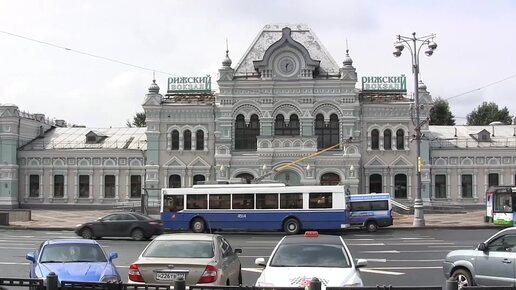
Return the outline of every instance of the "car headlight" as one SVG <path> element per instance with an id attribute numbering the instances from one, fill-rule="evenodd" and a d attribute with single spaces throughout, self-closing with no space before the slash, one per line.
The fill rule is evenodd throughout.
<path id="1" fill-rule="evenodd" d="M 119 277 L 112 275 L 106 275 L 105 277 L 104 275 L 101 281 L 102 282 L 117 282 L 119 281 Z"/>
<path id="2" fill-rule="evenodd" d="M 77 228 L 82 226 L 82 224 L 77 224 L 75 227 Z"/>

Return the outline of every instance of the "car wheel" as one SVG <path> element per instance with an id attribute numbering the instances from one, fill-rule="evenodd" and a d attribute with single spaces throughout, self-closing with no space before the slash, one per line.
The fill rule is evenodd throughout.
<path id="1" fill-rule="evenodd" d="M 81 236 L 85 239 L 92 239 L 93 237 L 93 231 L 89 228 L 84 228 L 81 232 Z"/>
<path id="2" fill-rule="evenodd" d="M 471 274 L 468 270 L 464 269 L 457 269 L 452 273 L 451 277 L 456 280 L 457 280 L 458 284 L 458 289 L 463 289 L 463 287 L 468 286 L 474 286 L 474 282 L 473 282 Z"/>
<path id="3" fill-rule="evenodd" d="M 368 221 L 365 226 L 365 227 L 368 233 L 369 232 L 373 232 L 377 231 L 378 227 L 377 223 L 374 221 Z"/>
<path id="4" fill-rule="evenodd" d="M 300 226 L 299 221 L 293 218 L 289 218 L 291 219 L 286 220 L 283 227 L 285 233 L 290 234 L 298 234 L 300 231 Z"/>
<path id="5" fill-rule="evenodd" d="M 191 226 L 191 230 L 195 233 L 204 233 L 206 229 L 205 222 L 202 218 L 196 218 L 192 221 Z"/>
<path id="6" fill-rule="evenodd" d="M 142 230 L 138 228 L 134 229 L 133 230 L 131 233 L 131 236 L 133 240 L 140 241 L 144 239 L 144 234 Z"/>

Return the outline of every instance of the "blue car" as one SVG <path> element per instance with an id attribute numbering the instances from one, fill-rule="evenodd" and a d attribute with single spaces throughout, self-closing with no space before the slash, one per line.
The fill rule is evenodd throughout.
<path id="1" fill-rule="evenodd" d="M 37 251 L 28 253 L 25 258 L 31 262 L 30 269 L 30 278 L 35 278 L 44 279 L 51 272 L 57 274 L 59 281 L 107 282 L 121 281 L 121 277 L 112 261 L 119 256 L 117 253 L 110 253 L 108 257 L 105 252 L 97 242 L 93 240 L 73 239 L 56 239 L 44 241 Z"/>

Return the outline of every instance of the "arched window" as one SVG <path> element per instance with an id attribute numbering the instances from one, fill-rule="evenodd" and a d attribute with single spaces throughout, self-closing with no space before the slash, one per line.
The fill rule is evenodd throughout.
<path id="1" fill-rule="evenodd" d="M 171 136 L 171 150 L 179 150 L 179 134 L 178 130 L 173 130 Z"/>
<path id="2" fill-rule="evenodd" d="M 383 191 L 382 188 L 382 176 L 379 174 L 371 174 L 369 178 L 369 192 L 372 193 L 380 193 Z"/>
<path id="3" fill-rule="evenodd" d="M 292 114 L 290 117 L 290 120 L 288 126 L 290 129 L 289 135 L 293 136 L 297 136 L 300 135 L 300 124 L 298 116 L 296 114 Z"/>
<path id="4" fill-rule="evenodd" d="M 284 134 L 285 130 L 285 126 L 284 117 L 282 114 L 278 114 L 276 117 L 275 122 L 275 128 L 274 126 L 275 133 L 273 133 L 277 136 L 285 135 Z"/>
<path id="5" fill-rule="evenodd" d="M 338 185 L 340 182 L 340 176 L 334 173 L 326 173 L 321 176 L 320 184 L 323 185 Z"/>
<path id="6" fill-rule="evenodd" d="M 251 174 L 247 173 L 243 173 L 236 175 L 236 178 L 240 178 L 245 179 L 246 183 L 249 184 L 251 183 L 254 178 L 255 177 Z"/>
<path id="7" fill-rule="evenodd" d="M 395 192 L 395 198 L 403 198 L 403 199 L 407 198 L 407 176 L 404 174 L 396 174 L 394 178 Z"/>
<path id="8" fill-rule="evenodd" d="M 371 149 L 374 150 L 378 150 L 379 148 L 379 130 L 375 129 L 374 128 L 371 132 Z"/>
<path id="9" fill-rule="evenodd" d="M 198 130 L 196 133 L 196 150 L 204 150 L 204 134 L 203 130 Z"/>
<path id="10" fill-rule="evenodd" d="M 337 114 L 331 114 L 329 122 L 327 126 L 324 121 L 324 116 L 321 114 L 317 114 L 315 121 L 315 134 L 317 137 L 318 149 L 322 149 L 330 147 L 339 143 L 339 120 Z"/>
<path id="11" fill-rule="evenodd" d="M 169 178 L 168 183 L 168 187 L 171 188 L 180 188 L 181 186 L 181 176 L 177 175 L 170 175 Z"/>
<path id="12" fill-rule="evenodd" d="M 257 137 L 260 133 L 260 122 L 258 117 L 255 113 L 251 117 L 250 122 L 247 126 L 243 115 L 239 114 L 236 118 L 235 123 L 235 150 L 256 150 L 257 146 Z"/>
<path id="13" fill-rule="evenodd" d="M 193 178 L 193 185 L 195 185 L 201 183 L 205 181 L 205 176 L 203 175 L 194 175 Z"/>
<path id="14" fill-rule="evenodd" d="M 190 130 L 186 130 L 184 133 L 184 141 L 183 139 L 184 144 L 183 149 L 186 150 L 191 150 L 192 143 L 191 140 L 192 135 Z"/>
<path id="15" fill-rule="evenodd" d="M 386 129 L 384 132 L 384 140 L 383 144 L 384 150 L 391 150 L 392 148 L 392 133 L 390 129 Z"/>
<path id="16" fill-rule="evenodd" d="M 396 146 L 397 150 L 404 150 L 404 130 L 402 129 L 398 129 L 396 133 Z"/>

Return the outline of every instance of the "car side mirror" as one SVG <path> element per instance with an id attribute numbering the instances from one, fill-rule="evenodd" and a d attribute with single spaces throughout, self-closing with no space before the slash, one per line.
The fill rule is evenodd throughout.
<path id="1" fill-rule="evenodd" d="M 35 262 L 35 256 L 34 252 L 30 252 L 26 254 L 26 259 L 30 261 Z"/>
<path id="2" fill-rule="evenodd" d="M 265 267 L 266 265 L 265 259 L 260 257 L 261 258 L 256 258 L 255 261 L 255 265 L 261 266 Z"/>
<path id="3" fill-rule="evenodd" d="M 118 258 L 118 253 L 114 252 L 112 252 L 111 254 L 110 252 L 109 259 L 111 261 L 114 259 Z"/>
<path id="4" fill-rule="evenodd" d="M 477 248 L 477 249 L 481 251 L 486 252 L 488 249 L 487 245 L 483 242 L 479 244 Z"/>
<path id="5" fill-rule="evenodd" d="M 242 253 L 242 249 L 238 248 L 236 249 L 234 249 L 234 253 L 237 254 L 241 254 Z"/>
<path id="6" fill-rule="evenodd" d="M 355 266 L 357 268 L 359 268 L 367 266 L 367 262 L 368 263 L 366 259 L 357 259 Z"/>

